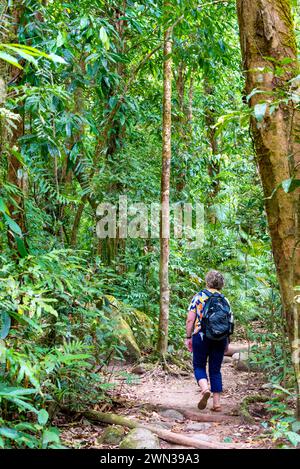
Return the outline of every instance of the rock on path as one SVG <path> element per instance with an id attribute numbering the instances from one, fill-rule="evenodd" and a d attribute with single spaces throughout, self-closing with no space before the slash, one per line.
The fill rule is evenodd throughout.
<path id="1" fill-rule="evenodd" d="M 158 437 L 150 431 L 146 429 L 140 428 L 136 428 L 128 433 L 127 435 L 121 443 L 119 447 L 122 449 L 160 449 L 160 443 Z"/>

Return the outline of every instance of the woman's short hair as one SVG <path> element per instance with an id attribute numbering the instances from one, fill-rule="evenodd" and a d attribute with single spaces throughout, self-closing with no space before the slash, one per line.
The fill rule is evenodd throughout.
<path id="1" fill-rule="evenodd" d="M 207 287 L 210 288 L 216 289 L 217 290 L 221 290 L 224 286 L 224 278 L 222 274 L 218 271 L 214 270 L 212 270 L 208 272 L 205 278 Z"/>

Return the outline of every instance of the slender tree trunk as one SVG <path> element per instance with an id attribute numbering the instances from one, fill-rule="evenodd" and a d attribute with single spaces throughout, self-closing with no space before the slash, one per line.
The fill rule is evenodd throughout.
<path id="1" fill-rule="evenodd" d="M 209 205 L 213 204 L 220 190 L 220 186 L 219 182 L 218 177 L 220 170 L 220 162 L 216 158 L 219 153 L 219 147 L 216 135 L 216 130 L 214 126 L 216 122 L 216 116 L 215 111 L 212 100 L 213 100 L 215 93 L 215 87 L 211 83 L 208 77 L 206 77 L 204 83 L 204 91 L 207 102 L 205 109 L 205 118 L 206 130 L 209 143 L 211 150 L 211 154 L 210 158 L 208 162 L 208 173 L 210 177 L 211 181 L 211 186 L 209 196 Z M 214 216 L 210 218 L 212 222 L 215 222 L 215 218 Z"/>
<path id="2" fill-rule="evenodd" d="M 14 151 L 10 152 L 8 156 L 7 177 L 7 181 L 18 188 L 18 193 L 14 194 L 13 201 L 8 206 L 11 218 L 13 218 L 22 230 L 24 236 L 26 233 L 26 227 L 24 203 L 24 192 L 27 186 L 27 176 L 22 168 L 22 164 L 16 156 L 15 152 L 19 151 L 18 142 L 19 138 L 24 135 L 23 124 L 23 118 L 16 122 L 16 128 L 13 130 L 11 138 L 9 140 L 9 145 Z M 14 242 L 11 238 L 9 242 Z"/>
<path id="3" fill-rule="evenodd" d="M 70 246 L 75 247 L 76 247 L 77 243 L 77 237 L 80 225 L 81 218 L 83 214 L 86 203 L 87 198 L 83 197 L 76 211 L 74 219 L 71 233 Z"/>
<path id="4" fill-rule="evenodd" d="M 188 121 L 191 126 L 193 119 L 193 104 L 194 86 L 194 78 L 192 72 L 191 73 L 188 95 Z"/>
<path id="5" fill-rule="evenodd" d="M 122 147 L 126 131 L 126 123 L 120 122 L 120 117 L 117 112 L 111 122 L 110 128 L 106 135 L 106 150 L 105 152 L 106 164 L 109 165 L 116 159 L 115 155 Z M 122 257 L 126 249 L 126 239 L 121 239 L 119 235 L 119 226 L 116 233 L 116 238 L 98 239 L 98 252 L 102 252 L 102 261 L 109 265 L 118 257 Z M 121 55 L 126 55 L 126 35 L 127 21 L 123 20 L 126 14 L 127 1 L 123 0 L 121 4 L 112 8 L 112 23 L 118 34 L 116 45 L 115 43 L 116 51 Z M 126 63 L 117 61 L 114 72 L 118 75 L 120 83 L 125 83 L 126 77 Z M 107 189 L 109 193 L 117 193 L 121 194 L 123 191 L 123 184 L 118 181 L 113 181 L 109 184 Z M 115 93 L 115 89 L 112 87 L 107 97 L 107 108 L 110 108 L 109 102 Z M 124 263 L 121 268 L 125 268 Z M 120 261 L 118 259 L 118 267 Z"/>
<path id="6" fill-rule="evenodd" d="M 27 189 L 27 174 L 24 170 L 21 162 L 17 155 L 19 148 L 18 142 L 20 137 L 24 135 L 24 120 L 22 114 L 20 114 L 19 119 L 15 121 L 15 128 L 13 128 L 10 136 L 8 135 L 9 148 L 7 166 L 7 182 L 17 187 L 18 188 L 18 192 L 12 196 L 12 202 L 8 204 L 11 218 L 17 223 L 22 231 L 23 235 L 26 235 L 26 222 L 24 202 L 24 193 Z M 8 33 L 8 40 L 11 42 L 18 42 L 18 30 L 24 7 L 22 1 L 16 1 L 13 8 L 9 8 L 7 11 L 12 18 L 12 25 L 10 30 Z M 7 74 L 8 82 L 11 84 L 18 85 L 22 79 L 22 71 L 12 66 L 9 66 Z M 8 232 L 8 240 L 10 245 L 14 250 L 16 247 L 14 237 Z M 17 114 L 18 110 L 13 111 Z"/>
<path id="7" fill-rule="evenodd" d="M 300 122 L 300 113 L 291 99 L 276 106 L 276 101 L 294 87 L 294 92 L 298 92 L 296 82 L 289 81 L 298 75 L 297 50 L 289 0 L 237 0 L 237 6 L 243 63 L 246 79 L 246 94 L 248 95 L 255 89 L 264 90 L 265 94 L 253 94 L 249 100 L 249 104 L 259 117 L 251 117 L 251 129 L 256 151 L 259 170 L 266 199 L 266 209 L 274 256 L 281 293 L 285 321 L 292 352 L 299 393 L 300 377 L 299 363 L 300 355 L 300 329 L 299 325 L 300 311 L 299 293 L 300 277 L 300 201 L 299 188 L 286 194 L 282 188 L 276 189 L 283 181 L 293 177 L 300 178 L 300 142 L 299 138 Z M 300 418 L 300 402 L 298 398 L 297 414 Z M 277 67 L 282 68 L 282 73 L 275 72 Z M 264 101 L 265 107 L 260 106 Z"/>
<path id="8" fill-rule="evenodd" d="M 171 108 L 172 86 L 172 28 L 168 27 L 164 34 L 164 56 L 163 75 L 164 79 L 163 100 L 163 137 L 162 160 L 161 187 L 161 212 L 160 235 L 160 312 L 159 323 L 158 346 L 158 352 L 162 357 L 166 355 L 168 343 L 169 300 L 170 295 L 169 288 L 169 279 L 168 275 L 169 265 L 169 246 L 170 224 L 170 215 L 169 211 L 170 201 L 170 177 L 171 155 Z"/>
<path id="9" fill-rule="evenodd" d="M 177 91 L 178 103 L 179 111 L 181 112 L 180 121 L 183 121 L 185 117 L 184 114 L 185 108 L 184 110 L 184 105 L 185 85 L 185 70 L 186 66 L 185 66 L 184 62 L 181 61 L 178 66 L 176 80 L 176 87 Z"/>
<path id="10" fill-rule="evenodd" d="M 118 34 L 118 40 L 116 44 L 116 49 L 119 54 L 125 54 L 126 39 L 125 35 L 127 23 L 123 18 L 125 17 L 126 13 L 127 1 L 123 0 L 122 5 L 114 8 L 112 13 L 113 19 L 113 23 L 114 27 Z M 124 138 L 126 129 L 126 125 L 121 123 L 119 118 L 113 120 L 110 130 L 107 136 L 106 151 L 106 156 L 108 159 L 114 156 L 116 152 L 122 145 L 122 139 Z M 125 81 L 126 73 L 126 66 L 124 62 L 117 62 L 116 67 L 116 72 L 118 75 L 121 82 Z M 111 89 L 111 94 L 107 97 L 110 98 L 114 95 L 115 90 Z"/>
<path id="11" fill-rule="evenodd" d="M 188 166 L 185 155 L 189 153 L 189 149 L 193 136 L 192 120 L 193 118 L 193 97 L 194 85 L 193 72 L 190 70 L 190 78 L 187 84 L 187 78 L 188 72 L 186 64 L 184 62 L 180 62 L 176 75 L 175 74 L 178 103 L 179 116 L 176 122 L 175 132 L 175 136 L 178 135 L 177 140 L 177 159 L 174 160 L 174 185 L 179 197 L 181 198 L 187 183 L 187 178 Z"/>

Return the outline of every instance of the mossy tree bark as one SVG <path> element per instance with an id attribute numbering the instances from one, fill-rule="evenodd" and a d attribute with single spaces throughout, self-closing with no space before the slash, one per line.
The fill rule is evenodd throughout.
<path id="1" fill-rule="evenodd" d="M 300 199 L 299 188 L 286 194 L 282 188 L 276 189 L 283 181 L 293 178 L 300 179 L 300 113 L 291 99 L 286 99 L 291 88 L 297 94 L 297 81 L 290 81 L 298 75 L 297 50 L 289 0 L 237 0 L 237 6 L 240 34 L 240 40 L 246 81 L 245 94 L 250 95 L 249 104 L 252 109 L 265 102 L 264 111 L 258 119 L 253 116 L 251 120 L 251 129 L 256 151 L 259 170 L 266 199 L 266 209 L 274 256 L 281 293 L 285 321 L 291 346 L 299 393 L 300 377 L 299 363 L 300 347 L 299 325 L 300 311 L 299 295 L 300 275 Z M 297 414 L 300 418 L 300 402 L 298 398 Z M 257 89 L 264 93 L 251 93 Z M 279 66 L 281 73 L 276 73 Z"/>
<path id="2" fill-rule="evenodd" d="M 170 296 L 169 287 L 169 278 L 168 274 L 169 266 L 169 255 L 170 249 L 169 245 L 170 229 L 170 180 L 171 158 L 171 126 L 172 122 L 171 118 L 172 78 L 172 26 L 165 29 L 164 38 L 164 56 L 163 75 L 164 79 L 163 100 L 163 138 L 162 161 L 161 186 L 161 211 L 160 234 L 160 311 L 158 341 L 158 352 L 162 357 L 166 355 L 167 351 L 168 341 L 169 301 Z M 170 5 L 164 2 L 165 15 L 169 11 Z"/>

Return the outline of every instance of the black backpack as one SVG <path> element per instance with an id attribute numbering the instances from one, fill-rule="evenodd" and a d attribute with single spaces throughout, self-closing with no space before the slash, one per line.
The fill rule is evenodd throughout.
<path id="1" fill-rule="evenodd" d="M 229 303 L 226 299 L 223 294 L 216 292 L 213 293 L 205 289 L 203 291 L 208 297 L 204 305 L 203 314 L 201 324 L 201 330 L 207 338 L 212 340 L 217 341 L 221 340 L 227 337 L 233 333 L 233 316 L 232 316 Z"/>

